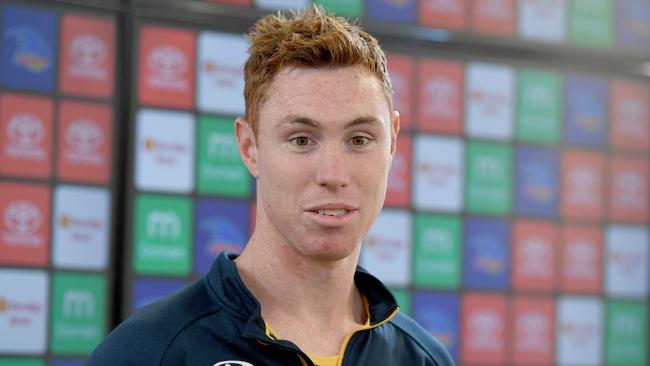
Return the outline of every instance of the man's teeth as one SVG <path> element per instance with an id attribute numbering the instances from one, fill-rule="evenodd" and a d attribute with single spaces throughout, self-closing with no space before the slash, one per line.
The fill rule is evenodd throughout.
<path id="1" fill-rule="evenodd" d="M 335 216 L 342 215 L 346 213 L 347 211 L 343 209 L 339 209 L 337 210 L 318 210 L 318 213 L 322 215 Z"/>

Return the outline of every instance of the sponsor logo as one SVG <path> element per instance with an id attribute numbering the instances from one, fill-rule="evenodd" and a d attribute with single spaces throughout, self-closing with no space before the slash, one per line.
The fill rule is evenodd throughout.
<path id="1" fill-rule="evenodd" d="M 530 237 L 523 241 L 521 250 L 522 262 L 520 269 L 522 273 L 528 276 L 539 277 L 546 277 L 550 275 L 551 268 L 547 264 L 551 262 L 551 257 L 552 255 L 549 244 L 543 237 Z"/>
<path id="2" fill-rule="evenodd" d="M 614 322 L 614 326 L 616 334 L 620 337 L 635 338 L 642 336 L 642 330 L 637 317 L 633 315 L 618 314 Z"/>
<path id="3" fill-rule="evenodd" d="M 211 61 L 209 61 L 204 64 L 204 71 L 208 74 L 212 74 L 213 81 L 218 88 L 236 88 L 240 83 L 240 81 L 243 77 L 243 69 L 241 65 L 232 65 L 219 63 Z"/>
<path id="4" fill-rule="evenodd" d="M 550 333 L 549 320 L 545 315 L 537 312 L 527 312 L 520 317 L 517 325 L 519 337 L 517 339 L 518 346 L 524 351 L 535 352 L 545 352 L 549 351 L 551 345 L 549 344 L 548 337 Z"/>
<path id="5" fill-rule="evenodd" d="M 87 119 L 79 119 L 72 122 L 68 127 L 65 134 L 65 140 L 68 147 L 64 154 L 66 159 L 73 163 L 81 163 L 95 165 L 100 165 L 104 163 L 104 159 L 99 151 L 104 141 L 104 134 L 101 128 L 95 121 Z"/>
<path id="6" fill-rule="evenodd" d="M 108 53 L 105 43 L 98 37 L 94 34 L 90 33 L 82 33 L 75 36 L 70 42 L 68 53 L 71 63 L 68 67 L 68 72 L 73 75 L 83 77 L 88 79 L 103 80 L 107 79 L 107 70 L 101 66 L 106 60 Z"/>
<path id="7" fill-rule="evenodd" d="M 95 300 L 93 294 L 87 290 L 67 289 L 63 295 L 63 316 L 68 319 L 72 318 L 77 319 L 85 318 L 86 319 L 92 319 L 95 314 Z"/>
<path id="8" fill-rule="evenodd" d="M 4 220 L 5 226 L 9 231 L 2 236 L 7 245 L 40 246 L 41 240 L 36 234 L 42 223 L 42 215 L 38 207 L 32 202 L 23 200 L 19 200 L 9 204 L 5 210 L 4 215 Z"/>
<path id="9" fill-rule="evenodd" d="M 569 200 L 575 204 L 585 204 L 592 205 L 597 203 L 597 183 L 598 177 L 596 172 L 592 168 L 584 166 L 578 166 L 569 171 L 569 179 L 570 191 Z"/>
<path id="10" fill-rule="evenodd" d="M 573 346 L 580 347 L 586 347 L 593 342 L 594 338 L 598 336 L 597 329 L 596 325 L 590 324 L 583 324 L 577 323 L 567 322 L 562 325 L 561 330 L 566 336 L 570 337 L 571 342 Z"/>
<path id="11" fill-rule="evenodd" d="M 432 12 L 451 13 L 461 13 L 463 9 L 462 8 L 462 2 L 454 0 L 432 0 L 430 1 L 425 1 L 424 5 L 428 10 Z"/>
<path id="12" fill-rule="evenodd" d="M 207 254 L 215 257 L 223 251 L 235 252 L 236 253 L 241 251 L 241 243 L 245 242 L 245 236 L 234 222 L 230 218 L 223 216 L 217 215 L 204 218 L 198 223 L 198 229 L 210 238 L 206 248 Z"/>
<path id="13" fill-rule="evenodd" d="M 43 122 L 36 116 L 30 113 L 22 112 L 14 115 L 9 121 L 7 127 L 8 143 L 5 147 L 5 153 L 10 156 L 17 158 L 37 160 L 43 160 L 46 156 L 45 150 L 39 146 L 45 138 L 45 128 Z"/>
<path id="14" fill-rule="evenodd" d="M 148 84 L 152 87 L 159 89 L 164 89 L 181 92 L 186 92 L 189 88 L 189 82 L 183 78 L 189 67 L 188 59 L 183 52 L 175 46 L 167 44 L 161 45 L 153 49 L 149 54 L 147 62 L 149 68 L 151 72 L 147 80 Z"/>
<path id="15" fill-rule="evenodd" d="M 596 260 L 596 254 L 590 242 L 582 240 L 578 240 L 569 244 L 567 251 L 567 262 L 571 264 L 566 269 L 568 277 L 579 278 L 587 280 L 596 277 L 596 268 L 595 264 Z"/>
<path id="16" fill-rule="evenodd" d="M 252 364 L 247 362 L 241 361 L 223 361 L 221 362 L 216 363 L 212 366 L 255 366 Z"/>
<path id="17" fill-rule="evenodd" d="M 498 243 L 498 241 L 491 237 L 484 236 L 477 240 L 475 247 L 477 255 L 474 260 L 476 268 L 491 274 L 497 274 L 502 272 L 505 268 L 505 250 Z"/>
<path id="18" fill-rule="evenodd" d="M 483 90 L 476 90 L 470 93 L 470 99 L 476 103 L 480 104 L 480 108 L 482 113 L 488 116 L 500 115 L 502 108 L 508 105 L 510 101 L 510 97 L 505 94 L 490 93 Z"/>
<path id="19" fill-rule="evenodd" d="M 508 4 L 507 0 L 491 0 L 487 1 L 482 1 L 477 3 L 478 8 L 476 13 L 482 14 L 482 16 L 493 18 L 495 19 L 508 20 L 510 19 L 508 9 Z"/>
<path id="20" fill-rule="evenodd" d="M 81 242 L 93 242 L 93 234 L 89 231 L 100 231 L 103 227 L 102 222 L 94 219 L 76 218 L 64 213 L 60 217 L 58 221 L 60 227 L 64 229 L 73 231 L 70 236 L 69 239 L 73 240 L 78 243 Z"/>
<path id="21" fill-rule="evenodd" d="M 614 250 L 610 253 L 609 258 L 612 263 L 616 265 L 617 272 L 628 275 L 635 275 L 641 273 L 640 269 L 644 267 L 646 260 L 646 256 L 643 252 Z"/>
<path id="22" fill-rule="evenodd" d="M 469 344 L 471 348 L 476 349 L 494 351 L 500 350 L 503 346 L 503 341 L 499 335 L 503 333 L 503 326 L 502 321 L 498 314 L 491 310 L 485 309 L 474 313 L 471 315 L 469 320 L 470 334 Z"/>
<path id="23" fill-rule="evenodd" d="M 550 90 L 544 86 L 536 85 L 529 85 L 526 89 L 524 96 L 525 101 L 528 105 L 533 106 L 537 108 L 542 110 L 546 110 L 553 107 L 553 96 Z"/>
<path id="24" fill-rule="evenodd" d="M 6 315 L 8 319 L 8 324 L 13 328 L 30 326 L 32 323 L 32 318 L 42 313 L 44 309 L 42 304 L 31 302 L 14 301 L 0 296 L 0 315 Z"/>
<path id="25" fill-rule="evenodd" d="M 431 186 L 438 187 L 444 187 L 448 186 L 451 179 L 458 177 L 459 171 L 458 167 L 454 165 L 448 165 L 426 161 L 422 161 L 418 166 L 419 173 L 426 174 L 429 176 L 428 182 Z"/>
<path id="26" fill-rule="evenodd" d="M 615 177 L 615 193 L 614 198 L 619 205 L 627 207 L 643 207 L 644 203 L 642 199 L 638 199 L 643 196 L 643 180 L 637 171 L 631 170 L 622 170 Z"/>
<path id="27" fill-rule="evenodd" d="M 618 116 L 618 126 L 621 131 L 622 132 L 628 135 L 632 135 L 636 136 L 645 134 L 645 130 L 643 121 L 647 118 L 648 112 L 642 101 L 635 99 L 626 99 L 618 104 L 617 112 Z"/>
<path id="28" fill-rule="evenodd" d="M 156 238 L 162 240 L 176 240 L 180 238 L 181 234 L 181 223 L 180 219 L 176 213 L 172 211 L 153 210 L 148 214 L 146 228 L 147 236 L 151 238 Z"/>
<path id="29" fill-rule="evenodd" d="M 158 140 L 154 138 L 145 138 L 143 141 L 144 150 L 149 153 L 156 153 L 155 160 L 157 164 L 169 166 L 179 164 L 179 155 L 187 154 L 189 150 L 188 146 L 174 141 L 170 142 Z"/>
<path id="30" fill-rule="evenodd" d="M 424 247 L 428 252 L 437 253 L 451 253 L 453 250 L 453 239 L 451 235 L 447 230 L 437 229 L 430 229 L 425 231 L 424 236 Z"/>
<path id="31" fill-rule="evenodd" d="M 453 79 L 445 77 L 434 77 L 426 83 L 425 89 L 428 96 L 426 105 L 424 107 L 427 114 L 453 119 L 458 118 L 459 111 L 455 108 L 456 102 L 459 98 L 459 91 Z"/>
<path id="32" fill-rule="evenodd" d="M 17 48 L 13 56 L 12 61 L 16 66 L 21 67 L 30 72 L 37 73 L 42 73 L 48 70 L 52 64 L 53 54 L 53 50 L 41 33 L 30 27 L 17 27 L 8 30 L 6 34 L 6 38 L 13 39 L 17 46 Z"/>
<path id="33" fill-rule="evenodd" d="M 231 134 L 230 134 L 216 132 L 211 134 L 208 138 L 208 145 L 207 152 L 208 158 L 213 159 L 225 158 L 229 160 L 237 160 L 239 157 L 239 153 L 237 145 L 235 140 Z"/>
<path id="34" fill-rule="evenodd" d="M 389 260 L 395 258 L 399 251 L 403 250 L 405 246 L 405 242 L 402 240 L 394 238 L 390 238 L 382 236 L 373 236 L 368 237 L 365 242 L 367 247 L 373 249 L 375 253 L 380 259 Z"/>
<path id="35" fill-rule="evenodd" d="M 481 179 L 490 180 L 497 180 L 501 179 L 504 175 L 503 167 L 501 161 L 497 158 L 490 156 L 480 156 L 475 159 L 474 165 L 477 176 L 481 177 Z"/>
<path id="36" fill-rule="evenodd" d="M 550 185 L 552 180 L 546 171 L 538 166 L 532 165 L 525 165 L 521 168 L 523 171 L 523 175 L 529 179 L 525 187 L 525 194 L 536 201 L 544 203 L 549 202 L 552 198 L 552 192 Z"/>

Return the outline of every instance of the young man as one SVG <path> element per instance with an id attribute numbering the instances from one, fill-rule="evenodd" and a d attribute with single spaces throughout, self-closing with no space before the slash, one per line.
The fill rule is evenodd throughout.
<path id="1" fill-rule="evenodd" d="M 266 16 L 259 21 L 249 36 L 251 44 L 250 56 L 245 66 L 246 117 L 236 119 L 236 135 L 242 159 L 257 182 L 257 213 L 255 230 L 241 256 L 221 254 L 206 277 L 171 297 L 143 309 L 117 328 L 93 353 L 88 365 L 295 365 L 453 365 L 453 361 L 442 345 L 408 317 L 401 315 L 393 297 L 381 282 L 357 266 L 362 241 L 382 208 L 389 170 L 399 129 L 399 115 L 392 107 L 391 87 L 386 68 L 385 56 L 374 38 L 343 19 L 327 15 L 316 6 L 288 18 L 278 15 Z"/>

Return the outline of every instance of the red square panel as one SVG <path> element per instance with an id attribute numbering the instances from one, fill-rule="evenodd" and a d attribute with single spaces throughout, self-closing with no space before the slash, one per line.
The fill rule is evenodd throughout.
<path id="1" fill-rule="evenodd" d="M 109 181 L 111 167 L 112 129 L 112 110 L 108 105 L 63 101 L 59 108 L 59 126 L 57 171 L 60 179 L 80 182 L 105 184 Z"/>
<path id="2" fill-rule="evenodd" d="M 610 158 L 610 162 L 609 203 L 608 207 L 610 220 L 640 224 L 647 223 L 649 216 L 649 196 L 648 191 L 650 182 L 648 166 L 650 163 L 647 159 L 628 157 L 616 156 Z"/>
<path id="3" fill-rule="evenodd" d="M 603 218 L 604 210 L 604 195 L 605 191 L 604 186 L 605 175 L 604 166 L 604 158 L 601 153 L 588 151 L 574 150 L 565 150 L 562 160 L 562 192 L 561 209 L 562 213 L 566 218 L 588 220 L 599 220 Z"/>
<path id="4" fill-rule="evenodd" d="M 611 124 L 610 137 L 610 142 L 613 147 L 617 149 L 630 149 L 647 151 L 650 147 L 650 88 L 644 83 L 619 80 L 612 82 L 610 93 L 611 100 L 610 117 Z"/>
<path id="5" fill-rule="evenodd" d="M 70 14 L 63 15 L 61 32 L 62 46 L 60 65 L 60 87 L 63 92 L 68 94 L 106 98 L 113 97 L 115 60 L 115 41 L 116 29 L 114 21 L 108 18 L 83 16 Z"/>
<path id="6" fill-rule="evenodd" d="M 413 109 L 413 61 L 411 57 L 405 55 L 391 54 L 387 54 L 387 59 L 389 72 L 394 93 L 394 109 L 400 113 L 400 123 L 402 129 L 408 129 L 412 127 Z"/>
<path id="7" fill-rule="evenodd" d="M 411 190 L 412 155 L 411 153 L 412 141 L 410 136 L 406 135 L 399 135 L 397 141 L 397 149 L 393 159 L 389 175 L 385 204 L 386 206 L 407 208 L 410 202 Z"/>
<path id="8" fill-rule="evenodd" d="M 471 7 L 470 11 L 471 15 L 471 27 L 474 32 L 481 34 L 489 34 L 501 36 L 514 36 L 516 29 L 516 5 L 514 0 L 470 0 Z"/>
<path id="9" fill-rule="evenodd" d="M 0 222 L 0 264 L 13 265 L 31 265 L 40 266 L 47 265 L 49 256 L 50 222 L 50 187 L 43 185 L 8 183 L 0 183 L 0 214 L 2 218 Z"/>
<path id="10" fill-rule="evenodd" d="M 419 23 L 426 26 L 439 28 L 443 28 L 455 31 L 462 31 L 466 26 L 466 14 L 467 8 L 465 0 L 422 0 L 418 2 L 418 9 Z"/>
<path id="11" fill-rule="evenodd" d="M 507 335 L 507 325 L 506 321 L 507 303 L 505 296 L 501 295 L 470 293 L 465 293 L 462 298 L 461 343 L 461 363 L 476 365 L 500 365 L 505 363 L 507 350 L 510 346 Z"/>
<path id="12" fill-rule="evenodd" d="M 566 225 L 562 230 L 560 247 L 562 248 L 561 258 L 560 285 L 561 291 L 570 293 L 591 294 L 595 294 L 600 292 L 602 287 L 602 248 L 603 244 L 602 233 L 602 228 L 595 226 Z"/>
<path id="13" fill-rule="evenodd" d="M 521 220 L 515 222 L 513 230 L 512 269 L 512 287 L 517 290 L 553 291 L 555 287 L 556 266 L 557 229 L 553 223 L 538 221 Z"/>
<path id="14" fill-rule="evenodd" d="M 195 49 L 195 33 L 191 31 L 182 29 L 153 26 L 145 26 L 140 29 L 139 56 L 139 71 L 138 90 L 139 100 L 142 104 L 165 107 L 191 109 L 194 101 Z"/>
<path id="15" fill-rule="evenodd" d="M 462 129 L 463 111 L 463 86 L 464 80 L 462 63 L 458 62 L 435 59 L 424 59 L 419 62 L 418 113 L 418 129 L 426 132 L 459 134 Z"/>
<path id="16" fill-rule="evenodd" d="M 50 98 L 10 94 L 3 94 L 0 98 L 0 173 L 4 174 L 38 178 L 50 178 L 52 168 L 51 159 L 52 134 L 53 126 L 53 102 Z"/>
<path id="17" fill-rule="evenodd" d="M 525 366 L 530 365 L 548 365 L 553 364 L 554 356 L 555 312 L 555 303 L 553 299 L 539 298 L 515 297 L 512 302 L 512 312 L 514 316 L 512 324 L 513 343 L 512 356 L 511 360 L 513 364 Z"/>

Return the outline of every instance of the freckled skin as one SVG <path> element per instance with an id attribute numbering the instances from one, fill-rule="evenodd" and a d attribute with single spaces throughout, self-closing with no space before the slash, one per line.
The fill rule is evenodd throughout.
<path id="1" fill-rule="evenodd" d="M 359 65 L 333 68 L 288 68 L 281 71 L 270 84 L 266 101 L 260 108 L 257 142 L 247 145 L 240 142 L 253 134 L 245 121 L 238 120 L 238 136 L 244 161 L 253 175 L 257 177 L 258 212 L 255 236 L 259 235 L 285 255 L 323 262 L 358 256 L 360 243 L 376 218 L 384 202 L 388 173 L 395 148 L 395 141 L 399 126 L 398 114 L 391 111 L 380 81 L 371 73 Z M 352 208 L 343 220 L 323 219 L 309 209 L 323 204 L 345 204 Z M 360 119 L 376 121 L 351 125 L 350 122 Z M 289 123 L 296 120 L 310 120 L 310 123 Z"/>

